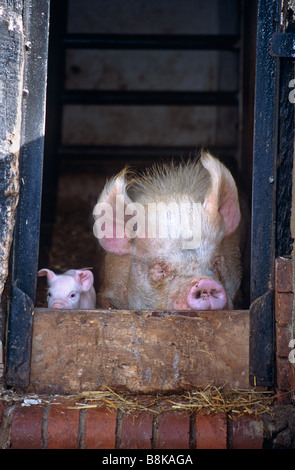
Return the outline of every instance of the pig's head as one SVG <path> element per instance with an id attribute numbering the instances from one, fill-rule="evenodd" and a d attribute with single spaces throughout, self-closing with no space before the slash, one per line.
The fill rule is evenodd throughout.
<path id="1" fill-rule="evenodd" d="M 47 302 L 49 308 L 53 308 L 76 309 L 80 308 L 81 294 L 90 290 L 94 281 L 92 272 L 86 269 L 76 270 L 70 270 L 63 274 L 56 274 L 52 271 L 48 269 L 42 269 L 38 271 L 38 277 L 47 276 L 48 289 L 47 294 Z"/>
<path id="2" fill-rule="evenodd" d="M 136 179 L 127 180 L 125 170 L 107 184 L 94 210 L 95 223 L 94 232 L 103 248 L 108 252 L 121 257 L 125 255 L 130 258 L 129 272 L 121 275 L 126 278 L 127 305 L 120 305 L 121 308 L 134 308 L 211 310 L 232 308 L 234 297 L 239 288 L 241 278 L 240 255 L 237 229 L 240 221 L 240 212 L 236 185 L 230 173 L 223 164 L 209 154 L 203 152 L 198 162 L 191 162 L 178 166 L 160 167 Z M 165 218 L 166 225 L 160 226 Z"/>

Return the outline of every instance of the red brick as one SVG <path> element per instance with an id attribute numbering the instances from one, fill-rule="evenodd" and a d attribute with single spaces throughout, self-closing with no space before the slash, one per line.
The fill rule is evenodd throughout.
<path id="1" fill-rule="evenodd" d="M 276 348 L 277 356 L 280 357 L 284 357 L 288 358 L 291 349 L 289 346 L 290 341 L 292 338 L 292 329 L 291 325 L 289 326 L 282 326 L 276 325 Z"/>
<path id="2" fill-rule="evenodd" d="M 5 406 L 5 402 L 0 401 L 0 427 L 3 419 L 3 417 Z"/>
<path id="3" fill-rule="evenodd" d="M 227 449 L 227 418 L 225 414 L 221 413 L 205 415 L 200 413 L 196 417 L 196 449 Z"/>
<path id="4" fill-rule="evenodd" d="M 48 417 L 48 449 L 76 449 L 78 446 L 79 412 L 79 410 L 67 409 L 67 405 L 51 405 Z"/>
<path id="5" fill-rule="evenodd" d="M 122 432 L 121 443 L 120 448 L 125 449 L 151 449 L 152 434 L 153 420 L 153 414 L 150 412 L 142 412 L 140 413 L 135 413 L 124 415 L 122 421 Z"/>
<path id="6" fill-rule="evenodd" d="M 290 362 L 288 358 L 279 358 L 278 356 L 277 361 L 277 386 L 279 390 L 288 390 L 295 389 L 294 365 Z"/>
<path id="7" fill-rule="evenodd" d="M 85 449 L 115 449 L 115 442 L 116 424 L 117 414 L 106 409 L 107 408 L 101 407 L 103 408 L 91 409 L 87 409 L 86 419 L 85 426 Z"/>
<path id="8" fill-rule="evenodd" d="M 247 415 L 238 416 L 232 415 L 232 419 L 230 421 L 230 448 L 235 449 L 263 449 L 263 423 L 260 419 Z"/>
<path id="9" fill-rule="evenodd" d="M 189 449 L 189 423 L 190 421 L 188 413 L 180 413 L 167 411 L 159 415 L 159 423 L 158 438 L 157 449 Z"/>
<path id="10" fill-rule="evenodd" d="M 17 405 L 14 411 L 11 426 L 11 433 L 10 437 L 11 441 L 11 448 L 18 449 L 41 449 L 41 441 L 42 423 L 44 407 L 37 405 L 25 406 Z"/>
<path id="11" fill-rule="evenodd" d="M 275 275 L 276 289 L 274 289 L 278 292 L 292 292 L 293 290 L 292 271 L 292 259 L 279 258 L 275 260 Z"/>
<path id="12" fill-rule="evenodd" d="M 276 293 L 275 298 L 275 315 L 277 323 L 281 325 L 291 325 L 292 323 L 293 304 L 294 296 L 292 293 Z"/>
<path id="13" fill-rule="evenodd" d="M 276 402 L 281 405 L 287 405 L 292 404 L 292 395 L 288 392 L 280 390 L 276 390 Z"/>

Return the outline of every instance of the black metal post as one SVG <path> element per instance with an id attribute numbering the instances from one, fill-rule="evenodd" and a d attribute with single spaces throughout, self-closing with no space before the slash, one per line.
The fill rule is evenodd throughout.
<path id="1" fill-rule="evenodd" d="M 259 0 L 258 7 L 257 32 L 256 79 L 255 96 L 253 173 L 252 222 L 252 229 L 251 284 L 250 333 L 250 383 L 255 386 L 272 386 L 274 378 L 274 343 L 273 300 L 274 278 L 275 242 L 275 216 L 276 170 L 277 144 L 278 95 L 278 60 L 270 55 L 272 37 L 279 27 L 279 0 Z"/>

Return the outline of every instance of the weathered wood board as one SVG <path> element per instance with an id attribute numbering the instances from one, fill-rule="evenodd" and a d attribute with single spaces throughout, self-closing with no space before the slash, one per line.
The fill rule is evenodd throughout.
<path id="1" fill-rule="evenodd" d="M 18 202 L 19 190 L 19 157 L 21 142 L 21 127 L 24 65 L 25 54 L 23 24 L 23 0 L 16 0 L 12 2 L 0 2 L 0 46 L 1 50 L 0 57 L 0 261 L 0 339 L 4 343 L 6 319 L 6 301 L 7 293 L 3 293 L 9 272 L 10 253 L 13 237 L 16 210 Z"/>
<path id="2" fill-rule="evenodd" d="M 30 389 L 40 393 L 73 393 L 90 390 L 101 390 L 107 386 L 116 389 L 124 389 L 134 392 L 150 393 L 162 391 L 174 391 L 210 385 L 239 388 L 248 388 L 249 359 L 249 311 L 184 312 L 180 313 L 166 312 L 87 310 L 82 311 L 35 309 L 34 320 Z"/>

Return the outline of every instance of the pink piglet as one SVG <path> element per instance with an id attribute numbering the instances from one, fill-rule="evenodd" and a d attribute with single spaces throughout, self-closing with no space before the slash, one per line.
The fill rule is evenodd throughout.
<path id="1" fill-rule="evenodd" d="M 73 269 L 69 270 L 62 274 L 56 274 L 52 271 L 44 268 L 38 271 L 38 277 L 47 276 L 48 288 L 47 300 L 48 308 L 80 309 L 93 309 L 96 305 L 96 294 L 93 285 L 94 281 L 94 277 L 90 269 L 92 268 L 82 268 L 77 270 Z"/>

